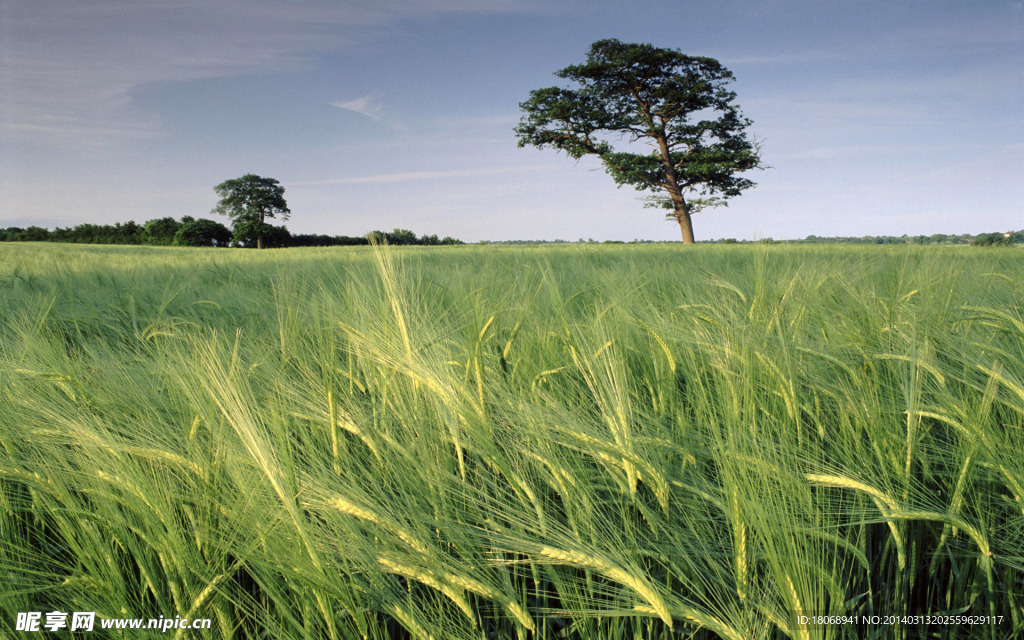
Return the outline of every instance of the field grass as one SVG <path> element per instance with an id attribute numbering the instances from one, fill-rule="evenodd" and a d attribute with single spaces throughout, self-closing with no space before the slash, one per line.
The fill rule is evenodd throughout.
<path id="1" fill-rule="evenodd" d="M 213 618 L 212 631 L 109 637 L 344 638 L 883 638 L 1024 636 L 1024 251 L 948 247 L 637 246 L 365 248 L 246 251 L 13 244 L 0 247 L 0 634 L 12 638 L 18 611 L 96 611 L 100 616 Z M 949 625 L 885 624 L 885 615 L 974 615 Z M 800 618 L 823 615 L 856 615 L 855 625 L 821 625 Z"/>

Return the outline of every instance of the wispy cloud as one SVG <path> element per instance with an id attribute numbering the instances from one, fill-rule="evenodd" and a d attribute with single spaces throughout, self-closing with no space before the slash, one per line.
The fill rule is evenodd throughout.
<path id="1" fill-rule="evenodd" d="M 356 0 L 310 0 L 296 5 L 246 0 L 180 0 L 158 3 L 142 3 L 131 0 L 95 0 L 61 3 L 0 0 L 0 142 L 7 140 L 59 148 L 92 148 L 162 131 L 160 120 L 133 103 L 133 91 L 146 84 L 190 81 L 233 76 L 241 73 L 290 71 L 310 67 L 317 54 L 361 44 L 378 25 L 448 12 L 507 13 L 534 10 L 533 0 L 435 0 L 401 3 L 401 12 L 390 4 Z M 375 118 L 371 102 L 358 111 Z"/>
<path id="2" fill-rule="evenodd" d="M 953 56 L 952 67 L 974 55 L 989 56 L 988 64 L 1004 58 L 1008 68 L 1015 71 L 1019 67 L 1024 34 L 1021 28 L 1024 6 L 1019 2 L 990 3 L 989 11 L 979 10 L 980 6 L 950 4 L 930 16 L 923 13 L 909 20 L 895 20 L 889 25 L 872 22 L 872 28 L 864 29 L 863 16 L 884 13 L 868 7 L 869 1 L 850 5 L 840 10 L 823 3 L 811 3 L 819 17 L 847 14 L 847 27 L 818 30 L 805 23 L 801 35 L 828 33 L 828 38 L 774 40 L 756 39 L 745 41 L 741 39 L 723 43 L 723 50 L 716 56 L 731 68 L 744 66 L 789 69 L 796 65 L 819 68 L 842 62 L 855 69 L 869 63 L 902 66 L 915 61 L 926 66 L 939 56 Z M 908 2 L 891 8 L 891 14 L 898 16 L 910 7 Z M 978 65 L 971 62 L 970 70 L 976 70 Z"/>
<path id="3" fill-rule="evenodd" d="M 172 6 L 136 3 L 126 0 L 98 0 L 86 3 L 61 3 L 44 7 L 35 3 L 5 2 L 0 44 L 0 93 L 7 98 L 0 102 L 0 136 L 35 144 L 65 148 L 92 148 L 98 145 L 115 145 L 129 137 L 160 132 L 160 120 L 133 105 L 132 91 L 151 82 L 175 82 L 220 77 L 259 70 L 280 71 L 303 67 L 307 53 L 341 47 L 347 42 L 342 30 L 321 28 L 314 22 L 319 17 L 334 27 L 323 7 L 316 11 L 282 12 L 267 4 L 255 9 L 232 0 L 214 4 L 185 0 Z M 355 14 L 344 15 L 349 22 L 369 19 Z"/>
<path id="4" fill-rule="evenodd" d="M 773 53 L 749 55 L 731 55 L 727 53 L 721 56 L 721 60 L 729 66 L 749 65 L 778 66 L 807 63 L 811 62 L 818 63 L 848 59 L 856 55 L 852 52 L 842 49 L 833 51 L 824 51 L 820 50 L 783 53 Z"/>
<path id="5" fill-rule="evenodd" d="M 423 180 L 432 180 L 508 174 L 547 170 L 551 169 L 555 165 L 533 165 L 529 166 L 512 166 L 436 171 L 425 171 L 403 172 L 339 178 L 293 183 L 294 186 L 311 186 L 353 184 L 372 184 L 395 183 Z"/>
<path id="6" fill-rule="evenodd" d="M 336 101 L 331 103 L 332 106 L 366 116 L 374 120 L 378 119 L 381 111 L 381 107 L 372 95 L 368 94 L 357 98 L 346 101 Z"/>

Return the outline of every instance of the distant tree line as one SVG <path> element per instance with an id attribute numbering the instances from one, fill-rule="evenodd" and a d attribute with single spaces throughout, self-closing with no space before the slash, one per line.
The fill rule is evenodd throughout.
<path id="1" fill-rule="evenodd" d="M 870 244 L 897 245 L 946 245 L 969 244 L 973 246 L 1007 246 L 1015 244 L 1024 244 L 1024 231 L 984 233 L 976 235 L 968 234 L 942 234 L 924 235 L 840 237 L 821 237 L 812 235 L 802 239 L 778 240 L 769 237 L 755 240 L 740 240 L 729 238 L 697 241 L 697 244 Z M 628 242 L 612 240 L 597 241 L 592 238 L 586 239 L 580 238 L 576 241 L 569 241 L 561 239 L 551 240 L 518 240 L 480 241 L 479 244 L 498 245 L 569 244 L 660 244 L 660 241 L 634 239 Z"/>
<path id="2" fill-rule="evenodd" d="M 213 220 L 183 216 L 180 221 L 170 217 L 159 218 L 140 224 L 132 221 L 110 225 L 82 224 L 66 228 L 57 227 L 51 231 L 39 226 L 0 228 L 0 241 L 18 242 L 41 241 L 69 243 L 209 247 L 256 247 L 256 238 L 234 238 L 231 229 Z M 447 245 L 464 244 L 460 240 L 450 237 L 440 238 L 436 235 L 418 236 L 408 229 L 395 229 L 389 232 L 372 231 L 362 236 L 353 236 L 314 234 L 292 234 L 283 226 L 266 225 L 262 239 L 263 247 L 276 247 L 353 246 L 368 244 L 372 241 L 379 244 L 400 245 Z"/>
<path id="3" fill-rule="evenodd" d="M 141 224 L 132 221 L 110 225 L 82 224 L 67 228 L 58 227 L 51 231 L 39 226 L 0 228 L 0 241 L 44 241 L 65 243 L 225 247 L 256 247 L 256 239 L 244 237 L 234 241 L 232 231 L 221 223 L 207 219 L 185 216 L 179 221 L 169 217 L 154 219 Z M 749 241 L 728 238 L 701 242 L 719 244 L 772 243 L 783 242 L 793 244 L 894 244 L 939 245 L 1006 246 L 1024 243 L 1024 230 L 1008 232 L 996 232 L 977 234 L 946 234 L 889 236 L 825 237 L 810 235 L 803 239 L 778 241 L 771 238 Z M 436 235 L 418 236 L 408 229 L 395 229 L 389 232 L 375 230 L 361 236 L 314 234 L 292 234 L 283 226 L 268 226 L 262 242 L 264 247 L 313 247 L 366 245 L 372 242 L 391 245 L 424 245 L 428 246 L 465 244 L 460 240 L 447 236 L 441 239 Z M 538 240 L 483 241 L 479 244 L 511 245 L 524 244 L 560 244 L 572 242 L 560 239 L 552 241 Z M 597 240 L 580 238 L 578 242 L 595 244 Z M 650 244 L 649 240 L 634 240 L 629 244 Z M 602 244 L 620 243 L 616 241 L 606 241 Z"/>
<path id="4" fill-rule="evenodd" d="M 954 244 L 967 244 L 979 246 L 1008 245 L 1024 243 L 1024 231 L 1012 231 L 1010 232 L 993 232 L 974 235 L 970 234 L 948 234 L 884 236 L 840 237 L 820 237 L 813 235 L 791 242 L 804 243 L 883 244 L 945 245 Z"/>
<path id="5" fill-rule="evenodd" d="M 712 240 L 701 242 L 716 244 L 775 244 L 779 243 L 792 244 L 851 244 L 874 245 L 961 245 L 984 246 L 1008 246 L 1016 244 L 1024 244 L 1024 231 L 1014 231 L 1012 232 L 996 232 L 977 234 L 948 234 L 885 236 L 833 237 L 823 237 L 812 235 L 802 239 L 778 240 L 769 237 L 751 241 L 732 238 Z"/>

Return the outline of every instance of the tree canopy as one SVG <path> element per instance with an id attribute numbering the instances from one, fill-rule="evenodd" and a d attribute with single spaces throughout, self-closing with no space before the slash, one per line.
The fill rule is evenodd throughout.
<path id="1" fill-rule="evenodd" d="M 157 245 L 173 245 L 175 237 L 182 224 L 170 216 L 147 221 L 143 227 L 143 237 L 146 244 Z"/>
<path id="2" fill-rule="evenodd" d="M 531 91 L 529 99 L 519 105 L 524 113 L 516 130 L 519 146 L 553 147 L 576 159 L 596 154 L 617 184 L 657 193 L 650 203 L 670 210 L 668 217 L 679 222 L 684 243 L 694 243 L 691 215 L 700 209 L 721 204 L 755 184 L 737 173 L 762 167 L 758 145 L 747 139 L 745 131 L 750 124 L 735 103 L 736 94 L 727 88 L 734 77 L 730 71 L 713 58 L 688 56 L 674 49 L 657 48 L 649 44 L 628 44 L 609 38 L 592 44 L 585 63 L 566 67 L 554 75 L 575 83 L 577 88 L 550 87 Z M 648 153 L 616 149 L 611 141 L 626 138 L 630 144 L 643 141 L 654 148 Z"/>
<path id="3" fill-rule="evenodd" d="M 176 232 L 173 241 L 173 245 L 198 247 L 205 246 L 218 246 L 223 247 L 228 245 L 233 237 L 230 230 L 220 223 L 207 219 L 194 219 L 187 216 L 182 218 L 182 222 Z"/>
<path id="4" fill-rule="evenodd" d="M 242 177 L 225 181 L 213 188 L 221 199 L 212 212 L 228 216 L 232 219 L 233 243 L 248 245 L 255 239 L 257 248 L 263 248 L 263 238 L 277 238 L 287 231 L 267 224 L 266 219 L 279 217 L 283 220 L 287 220 L 291 213 L 284 198 L 284 189 L 277 180 L 252 174 L 247 174 Z"/>

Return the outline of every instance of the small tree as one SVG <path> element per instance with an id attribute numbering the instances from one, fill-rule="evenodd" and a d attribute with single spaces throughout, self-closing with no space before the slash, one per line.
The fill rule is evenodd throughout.
<path id="1" fill-rule="evenodd" d="M 49 239 L 50 232 L 45 228 L 33 225 L 26 228 L 22 231 L 20 239 L 22 241 L 45 241 Z"/>
<path id="2" fill-rule="evenodd" d="M 181 227 L 181 223 L 170 217 L 155 219 L 146 222 L 143 228 L 143 235 L 146 244 L 155 245 L 170 245 L 174 242 L 175 235 Z"/>
<path id="3" fill-rule="evenodd" d="M 391 232 L 385 233 L 386 240 L 389 245 L 414 245 L 419 244 L 416 234 L 410 230 L 396 228 Z"/>
<path id="4" fill-rule="evenodd" d="M 1007 234 L 996 232 L 980 234 L 974 237 L 969 243 L 974 246 L 1011 246 L 1013 243 L 1012 234 Z"/>
<path id="5" fill-rule="evenodd" d="M 234 235 L 233 242 L 238 243 L 254 238 L 258 249 L 263 248 L 263 238 L 281 234 L 265 222 L 267 218 L 274 218 L 280 214 L 281 220 L 287 220 L 291 213 L 283 196 L 284 190 L 277 180 L 258 176 L 253 174 L 248 174 L 239 178 L 225 181 L 213 188 L 221 199 L 212 212 L 229 216 L 232 220 Z"/>
<path id="6" fill-rule="evenodd" d="M 232 232 L 225 226 L 215 221 L 203 218 L 197 220 L 189 217 L 183 217 L 181 226 L 176 233 L 173 244 L 179 246 L 207 247 L 212 246 L 226 247 L 232 239 Z"/>
<path id="7" fill-rule="evenodd" d="M 668 217 L 679 222 L 684 243 L 694 243 L 691 215 L 700 209 L 725 204 L 725 200 L 755 184 L 735 174 L 762 166 L 758 146 L 747 139 L 744 131 L 751 121 L 743 117 L 734 101 L 736 94 L 726 88 L 734 75 L 713 58 L 687 56 L 677 50 L 656 48 L 648 44 L 628 44 L 612 39 L 593 43 L 585 64 L 566 67 L 554 75 L 578 83 L 579 89 L 552 87 L 531 91 L 529 99 L 519 105 L 524 114 L 516 130 L 520 146 L 553 147 L 576 159 L 596 154 L 616 183 L 658 193 L 648 204 L 669 209 Z M 607 136 L 647 142 L 655 149 L 649 154 L 615 151 Z"/>

